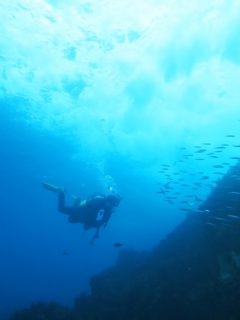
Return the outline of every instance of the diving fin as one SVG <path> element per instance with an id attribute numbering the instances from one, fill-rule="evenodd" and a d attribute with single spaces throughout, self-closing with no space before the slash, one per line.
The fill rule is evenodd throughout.
<path id="1" fill-rule="evenodd" d="M 63 191 L 63 188 L 56 186 L 52 184 L 46 183 L 43 182 L 42 185 L 44 188 L 50 191 L 58 193 L 59 191 Z"/>

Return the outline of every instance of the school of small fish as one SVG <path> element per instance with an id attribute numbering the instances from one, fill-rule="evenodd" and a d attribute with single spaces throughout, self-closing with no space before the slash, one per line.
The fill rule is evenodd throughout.
<path id="1" fill-rule="evenodd" d="M 187 213 L 190 212 L 197 212 L 207 214 L 211 211 L 207 209 L 201 210 L 199 208 L 205 199 L 201 196 L 199 196 L 199 191 L 204 189 L 208 193 L 216 187 L 218 186 L 225 174 L 239 162 L 240 158 L 240 151 L 236 154 L 240 145 L 236 143 L 237 136 L 233 134 L 227 134 L 225 137 L 230 143 L 223 143 L 217 146 L 210 142 L 203 142 L 191 148 L 187 147 L 181 147 L 179 151 L 182 157 L 173 164 L 162 164 L 158 173 L 160 173 L 160 182 L 157 182 L 160 188 L 157 192 L 168 204 L 177 206 L 181 210 Z M 229 192 L 229 196 L 234 197 L 239 197 L 240 202 L 240 192 L 234 190 Z M 227 220 L 235 220 L 240 219 L 236 214 L 228 214 Z M 200 162 L 204 163 L 205 172 L 197 170 L 199 161 Z M 232 178 L 240 182 L 240 172 L 232 176 Z M 210 221 L 209 224 L 215 225 L 215 221 Z M 227 156 L 228 160 L 226 160 L 226 150 L 230 156 Z M 218 221 L 224 222 L 221 217 L 219 217 Z M 190 148 L 192 152 L 188 152 Z M 178 170 L 180 166 L 182 170 Z"/>

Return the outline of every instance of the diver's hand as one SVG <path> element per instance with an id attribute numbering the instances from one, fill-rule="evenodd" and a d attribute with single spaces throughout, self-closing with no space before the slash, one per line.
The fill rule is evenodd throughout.
<path id="1" fill-rule="evenodd" d="M 109 220 L 107 221 L 103 224 L 103 228 L 106 228 L 108 224 Z"/>
<path id="2" fill-rule="evenodd" d="M 91 245 L 93 245 L 95 241 L 98 237 L 99 236 L 94 235 L 94 236 L 89 243 Z"/>
<path id="3" fill-rule="evenodd" d="M 99 228 L 97 228 L 95 233 L 89 244 L 92 245 L 94 244 L 95 240 L 99 238 Z"/>

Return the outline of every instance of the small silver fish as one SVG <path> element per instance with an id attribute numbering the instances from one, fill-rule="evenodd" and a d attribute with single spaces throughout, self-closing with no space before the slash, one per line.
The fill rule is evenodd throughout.
<path id="1" fill-rule="evenodd" d="M 218 225 L 215 224 L 210 222 L 205 223 L 210 226 L 214 226 L 214 227 Z"/>
<path id="2" fill-rule="evenodd" d="M 240 217 L 235 215 L 227 215 L 228 217 L 233 219 L 240 220 Z"/>
<path id="3" fill-rule="evenodd" d="M 227 219 L 220 217 L 212 217 L 210 218 L 218 221 L 228 222 L 228 219 Z"/>

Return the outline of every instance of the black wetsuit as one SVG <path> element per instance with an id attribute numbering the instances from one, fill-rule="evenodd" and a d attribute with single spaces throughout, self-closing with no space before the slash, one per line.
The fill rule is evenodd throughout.
<path id="1" fill-rule="evenodd" d="M 63 191 L 59 191 L 58 196 L 58 210 L 62 213 L 69 215 L 69 219 L 68 219 L 70 223 L 80 223 L 84 225 L 84 229 L 96 228 L 100 228 L 102 225 L 106 226 L 112 214 L 113 208 L 108 202 L 106 196 L 98 195 L 93 197 L 86 201 L 83 205 L 77 206 L 73 206 L 69 207 L 65 206 L 65 195 Z"/>

